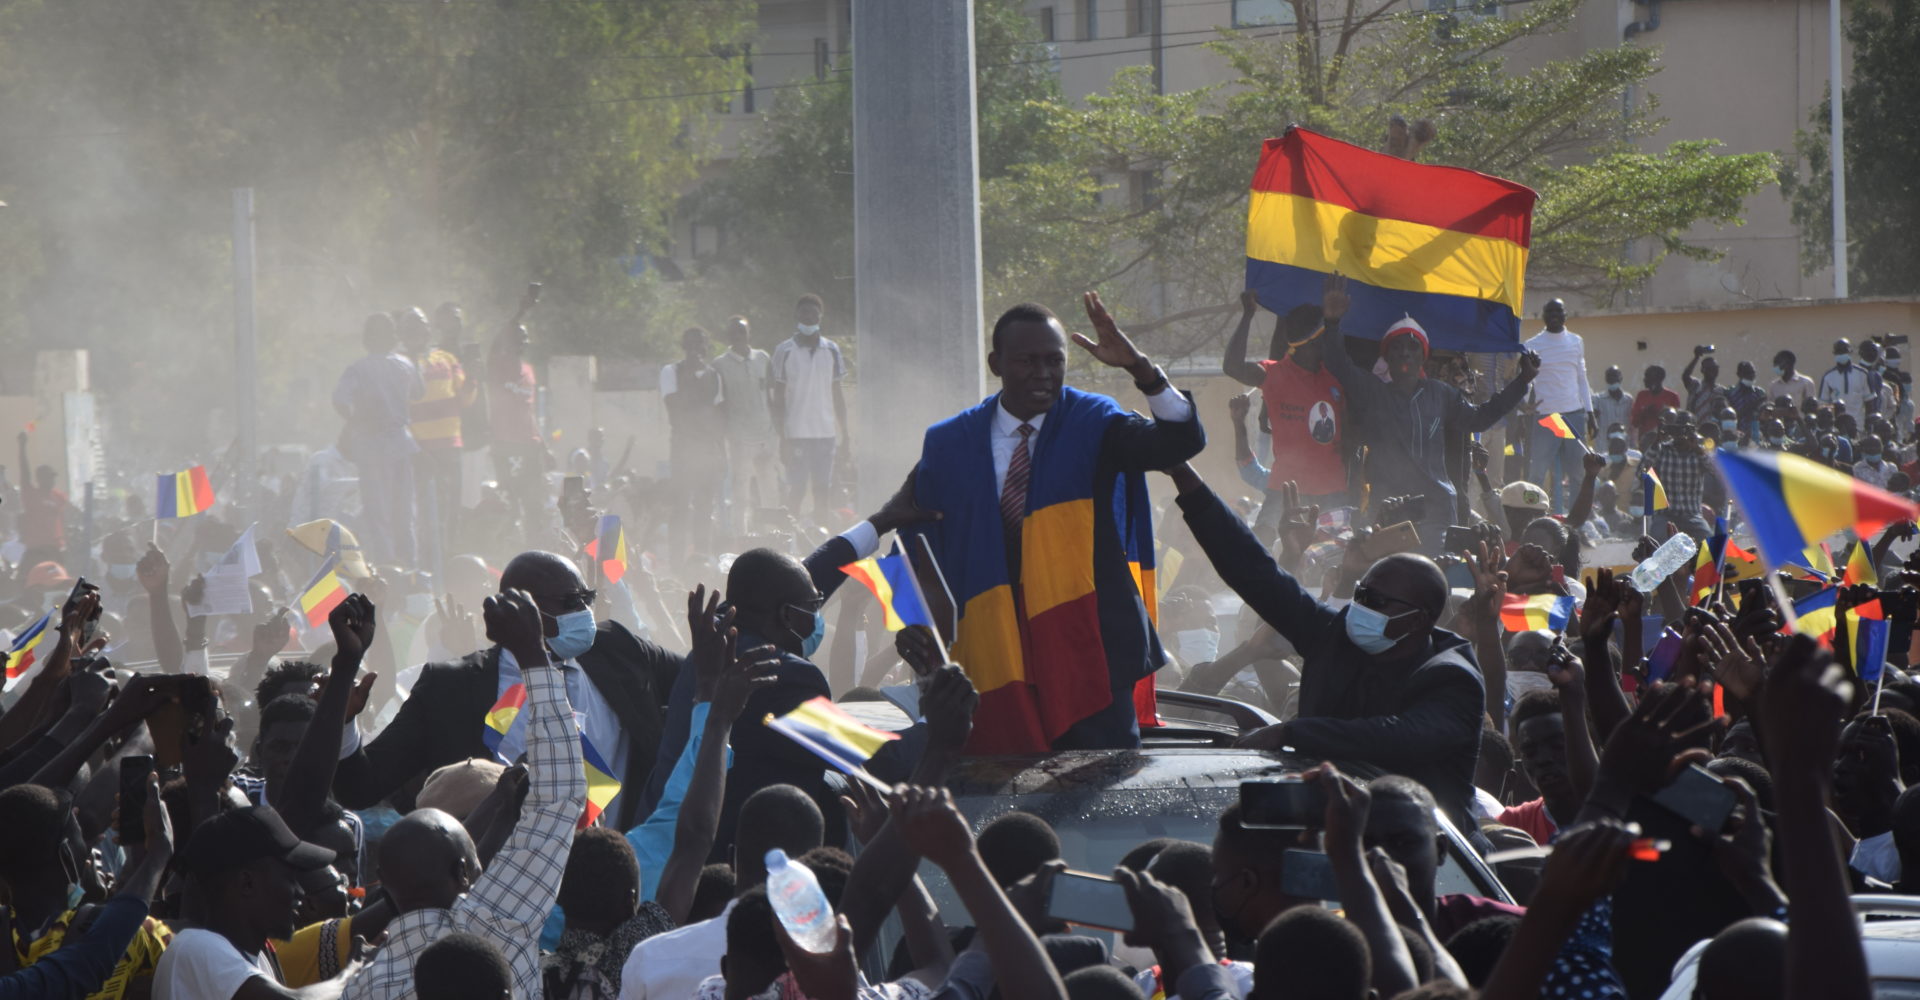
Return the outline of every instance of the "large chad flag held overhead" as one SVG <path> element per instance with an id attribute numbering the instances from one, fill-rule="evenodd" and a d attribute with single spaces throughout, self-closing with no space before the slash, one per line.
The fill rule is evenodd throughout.
<path id="1" fill-rule="evenodd" d="M 1417 164 L 1291 126 L 1282 137 L 1266 140 L 1252 184 L 1248 221 L 1246 286 L 1258 293 L 1261 305 L 1281 315 L 1299 304 L 1318 304 L 1325 275 L 1336 271 L 1349 278 L 1350 309 L 1342 323 L 1342 333 L 1376 339 L 1403 316 L 1412 316 L 1428 331 L 1433 349 L 1499 352 L 1516 350 L 1535 192 L 1519 184 L 1461 168 Z"/>

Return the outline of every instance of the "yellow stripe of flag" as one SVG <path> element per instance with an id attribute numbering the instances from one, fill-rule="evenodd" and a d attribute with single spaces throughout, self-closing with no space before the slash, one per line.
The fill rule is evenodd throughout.
<path id="1" fill-rule="evenodd" d="M 1345 207 L 1293 194 L 1253 191 L 1250 199 L 1247 256 L 1323 272 L 1340 272 L 1377 287 L 1406 291 L 1450 294 L 1501 302 L 1518 315 L 1524 313 L 1521 285 L 1511 277 L 1525 273 L 1529 250 L 1507 240 L 1464 233 L 1412 222 L 1368 216 Z"/>

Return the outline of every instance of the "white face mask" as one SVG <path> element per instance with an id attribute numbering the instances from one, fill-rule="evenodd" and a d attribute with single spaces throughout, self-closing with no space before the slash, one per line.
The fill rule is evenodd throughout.
<path id="1" fill-rule="evenodd" d="M 796 329 L 800 334 L 808 336 L 813 336 L 818 334 L 821 327 L 817 324 L 812 325 L 798 324 Z"/>
<path id="2" fill-rule="evenodd" d="M 1844 366 L 1848 364 L 1850 360 L 1850 355 L 1845 353 L 1835 353 L 1834 358 L 1836 366 Z"/>

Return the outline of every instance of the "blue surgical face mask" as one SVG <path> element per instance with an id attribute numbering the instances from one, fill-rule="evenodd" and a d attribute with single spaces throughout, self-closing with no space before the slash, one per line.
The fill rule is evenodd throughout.
<path id="1" fill-rule="evenodd" d="M 826 627 L 825 618 L 821 611 L 815 610 L 813 614 L 813 627 L 809 634 L 802 638 L 801 645 L 801 656 L 810 659 L 823 643 Z"/>
<path id="2" fill-rule="evenodd" d="M 1387 637 L 1384 633 L 1388 625 L 1397 618 L 1416 613 L 1412 610 L 1392 617 L 1357 602 L 1348 603 L 1345 627 L 1348 638 L 1364 652 L 1375 655 L 1385 653 L 1398 644 L 1400 640 Z"/>
<path id="3" fill-rule="evenodd" d="M 1783 449 L 1785 446 L 1785 439 L 1781 436 L 1772 436 L 1768 438 L 1768 442 L 1771 447 L 1777 449 Z"/>
<path id="4" fill-rule="evenodd" d="M 1834 359 L 1836 366 L 1843 366 L 1849 363 L 1851 355 L 1843 352 L 1835 352 Z"/>
<path id="5" fill-rule="evenodd" d="M 1786 374 L 1786 371 L 1784 367 L 1780 365 L 1774 365 L 1773 370 L 1774 374 L 1778 377 L 1784 378 Z"/>
<path id="6" fill-rule="evenodd" d="M 136 564 L 108 564 L 108 574 L 111 579 L 125 580 L 132 579 L 136 576 Z"/>
<path id="7" fill-rule="evenodd" d="M 1745 377 L 1739 379 L 1739 384 L 1743 387 L 1753 387 L 1755 380 L 1752 378 L 1743 378 Z"/>
<path id="8" fill-rule="evenodd" d="M 596 621 L 591 607 L 555 617 L 558 628 L 557 634 L 546 641 L 552 654 L 562 660 L 574 660 L 589 650 L 593 645 L 596 632 Z"/>
<path id="9" fill-rule="evenodd" d="M 1722 420 L 1718 422 L 1722 429 L 1730 432 L 1737 429 L 1737 420 Z"/>
<path id="10" fill-rule="evenodd" d="M 801 335 L 812 336 L 819 334 L 820 326 L 816 324 L 809 325 L 805 324 L 797 324 L 797 330 Z"/>
<path id="11" fill-rule="evenodd" d="M 1219 633 L 1211 629 L 1184 629 L 1175 633 L 1175 643 L 1178 654 L 1183 663 L 1190 667 L 1202 663 L 1212 662 L 1218 658 Z"/>

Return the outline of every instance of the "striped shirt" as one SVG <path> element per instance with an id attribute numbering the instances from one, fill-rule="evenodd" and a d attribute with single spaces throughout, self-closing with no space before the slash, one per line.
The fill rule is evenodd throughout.
<path id="1" fill-rule="evenodd" d="M 388 927 L 386 945 L 345 985 L 343 1000 L 400 1000 L 414 997 L 414 968 L 421 951 L 450 932 L 468 932 L 484 937 L 501 950 L 512 970 L 516 1000 L 539 1000 L 544 990 L 537 944 L 541 930 L 556 897 L 587 794 L 578 735 L 559 670 L 540 668 L 525 671 L 531 720 L 528 743 L 529 791 L 512 834 L 468 892 L 458 898 L 451 909 L 420 909 L 401 914 Z"/>
<path id="2" fill-rule="evenodd" d="M 411 433 L 422 449 L 456 449 L 462 446 L 460 409 L 473 395 L 459 361 L 452 353 L 440 348 L 432 348 L 417 363 L 425 385 L 424 394 L 410 405 Z"/>

